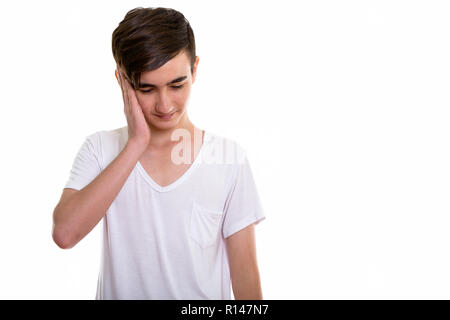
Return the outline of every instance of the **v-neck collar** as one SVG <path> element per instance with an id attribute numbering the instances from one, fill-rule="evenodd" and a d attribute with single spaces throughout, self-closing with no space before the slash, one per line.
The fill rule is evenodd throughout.
<path id="1" fill-rule="evenodd" d="M 204 153 L 205 145 L 209 138 L 209 132 L 206 130 L 202 130 L 204 131 L 203 140 L 202 144 L 198 153 L 190 167 L 176 180 L 170 184 L 166 186 L 162 186 L 155 182 L 151 177 L 146 171 L 138 159 L 136 166 L 138 170 L 145 180 L 150 184 L 152 188 L 159 192 L 166 192 L 171 190 L 175 188 L 191 175 L 191 174 L 201 161 L 202 154 Z"/>

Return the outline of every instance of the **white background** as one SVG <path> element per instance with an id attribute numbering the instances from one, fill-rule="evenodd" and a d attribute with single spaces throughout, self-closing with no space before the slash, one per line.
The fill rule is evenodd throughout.
<path id="1" fill-rule="evenodd" d="M 246 149 L 268 219 L 256 227 L 258 257 L 264 299 L 450 299 L 450 235 L 449 231 L 450 187 L 450 44 L 450 4 L 445 1 L 392 1 L 7 1 L 0 2 L 1 130 L 0 299 L 94 299 L 99 268 L 101 223 L 71 250 L 62 250 L 52 242 L 51 231 L 53 210 L 59 199 L 75 156 L 86 136 L 100 130 L 110 130 L 126 125 L 121 92 L 114 75 L 115 65 L 111 49 L 111 35 L 128 10 L 137 7 L 162 6 L 177 9 L 189 20 L 194 31 L 200 59 L 197 78 L 192 90 L 188 113 L 195 126 L 238 140 Z"/>

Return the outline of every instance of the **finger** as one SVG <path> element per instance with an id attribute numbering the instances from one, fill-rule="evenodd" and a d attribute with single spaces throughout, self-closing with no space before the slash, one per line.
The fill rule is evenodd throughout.
<path id="1" fill-rule="evenodd" d="M 129 101 L 128 91 L 127 86 L 127 82 L 123 75 L 121 71 L 119 71 L 119 74 L 121 86 L 122 94 L 124 102 L 124 109 L 125 113 L 129 113 L 130 106 Z"/>
<path id="2" fill-rule="evenodd" d="M 118 76 L 119 84 L 121 80 L 121 76 L 120 69 L 116 64 L 116 71 Z"/>
<path id="3" fill-rule="evenodd" d="M 125 104 L 126 100 L 126 96 L 124 88 L 123 80 L 121 72 L 120 72 L 118 68 L 119 80 L 121 89 L 124 102 Z"/>
<path id="4" fill-rule="evenodd" d="M 122 86 L 124 93 L 127 98 L 128 101 L 128 92 L 129 84 L 127 80 L 126 79 L 125 75 L 121 73 Z"/>
<path id="5" fill-rule="evenodd" d="M 126 78 L 123 72 L 118 69 L 118 70 L 120 81 L 122 88 L 124 88 L 126 84 Z"/>
<path id="6" fill-rule="evenodd" d="M 129 88 L 127 88 L 126 91 L 126 95 L 127 103 L 131 111 L 131 106 L 130 101 L 131 103 Z"/>
<path id="7" fill-rule="evenodd" d="M 129 80 L 123 75 L 123 79 L 124 87 L 126 94 L 128 103 L 132 102 L 131 101 L 131 91 L 133 91 L 133 89 Z"/>
<path id="8" fill-rule="evenodd" d="M 124 97 L 124 86 L 122 77 L 119 71 L 119 82 L 123 97 Z"/>
<path id="9" fill-rule="evenodd" d="M 130 96 L 129 94 L 131 102 L 136 104 L 137 105 L 140 103 L 138 102 L 135 90 L 132 88 L 130 88 Z"/>

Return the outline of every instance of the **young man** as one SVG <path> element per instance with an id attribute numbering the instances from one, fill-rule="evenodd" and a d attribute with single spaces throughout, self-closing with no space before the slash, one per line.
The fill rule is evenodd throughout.
<path id="1" fill-rule="evenodd" d="M 61 198 L 53 213 L 53 239 L 60 248 L 72 248 L 103 220 L 103 240 L 101 269 L 99 275 L 96 299 L 230 299 L 230 284 L 236 299 L 263 299 L 256 256 L 254 225 L 265 218 L 245 151 L 238 143 L 194 126 L 190 120 L 186 111 L 192 85 L 195 80 L 199 59 L 195 54 L 195 42 L 191 27 L 182 14 L 172 9 L 160 8 L 136 8 L 129 12 L 113 33 L 112 45 L 114 57 L 117 63 L 116 77 L 122 90 L 127 126 L 109 131 L 99 131 L 88 136 L 78 152 Z"/>

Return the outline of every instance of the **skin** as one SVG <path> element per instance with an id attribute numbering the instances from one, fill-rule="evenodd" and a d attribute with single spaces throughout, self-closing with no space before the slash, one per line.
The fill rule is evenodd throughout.
<path id="1" fill-rule="evenodd" d="M 140 83 L 149 83 L 157 86 L 154 88 L 139 88 L 134 91 L 128 81 L 128 89 L 131 95 L 134 95 L 142 110 L 145 120 L 151 131 L 151 138 L 145 149 L 144 154 L 151 154 L 156 151 L 162 152 L 171 150 L 178 142 L 170 140 L 173 131 L 180 128 L 188 130 L 193 138 L 194 130 L 198 130 L 190 120 L 186 111 L 192 86 L 195 81 L 199 59 L 197 55 L 192 74 L 188 55 L 184 51 L 156 70 L 141 73 Z M 176 112 L 169 121 L 163 121 L 156 115 L 163 115 L 172 113 Z M 181 76 L 187 76 L 186 80 L 169 85 L 167 83 Z M 183 85 L 179 89 L 173 87 Z M 125 73 L 121 70 L 122 77 Z M 144 92 L 151 89 L 151 92 Z M 116 69 L 116 79 L 118 76 Z"/>
<path id="2" fill-rule="evenodd" d="M 259 300 L 263 299 L 259 272 L 257 263 L 256 248 L 254 225 L 252 224 L 230 236 L 226 240 L 226 245 L 230 268 L 230 272 L 232 283 L 233 293 L 236 300 Z"/>
<path id="3" fill-rule="evenodd" d="M 192 86 L 195 81 L 199 57 L 196 58 L 192 74 L 188 55 L 184 51 L 156 70 L 145 72 L 140 77 L 140 82 L 153 84 L 157 87 L 133 89 L 124 76 L 125 72 L 116 70 L 116 77 L 122 89 L 125 105 L 125 111 L 129 125 L 133 127 L 131 136 L 143 146 L 142 159 L 152 159 L 152 161 L 161 163 L 152 176 L 165 169 L 176 170 L 173 166 L 167 166 L 168 160 L 167 156 L 178 142 L 170 140 L 173 130 L 181 128 L 189 131 L 193 140 L 195 130 L 201 130 L 194 126 L 190 120 L 186 111 Z M 262 295 L 259 272 L 257 264 L 254 225 L 251 225 L 225 239 L 230 268 L 230 273 L 234 297 L 238 300 L 245 299 L 262 299 Z M 170 121 L 162 121 L 157 115 L 169 114 L 175 112 Z M 168 85 L 167 83 L 181 76 L 188 76 L 183 81 Z M 151 132 L 146 131 L 144 123 L 143 118 Z M 178 90 L 172 87 L 182 85 Z M 151 89 L 151 92 L 143 92 Z M 190 144 L 194 146 L 194 141 Z"/>

